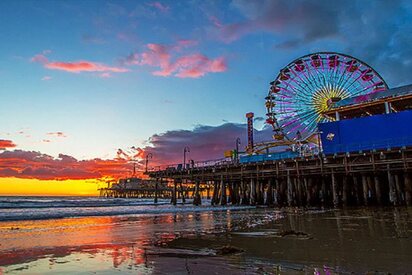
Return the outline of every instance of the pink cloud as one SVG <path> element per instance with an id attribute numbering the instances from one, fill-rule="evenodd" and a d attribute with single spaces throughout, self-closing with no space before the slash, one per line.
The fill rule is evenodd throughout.
<path id="1" fill-rule="evenodd" d="M 51 62 L 46 56 L 49 52 L 44 50 L 42 54 L 38 54 L 31 58 L 31 62 L 41 63 L 45 68 L 55 70 L 60 70 L 73 73 L 88 72 L 107 72 L 122 73 L 130 71 L 126 68 L 110 66 L 100 63 L 88 61 L 63 62 L 59 61 L 55 61 Z M 48 79 L 41 79 L 44 80 L 50 80 Z"/>
<path id="2" fill-rule="evenodd" d="M 40 80 L 47 81 L 48 81 L 52 79 L 52 77 L 50 76 L 45 76 Z"/>
<path id="3" fill-rule="evenodd" d="M 208 19 L 212 22 L 215 27 L 219 28 L 223 27 L 223 24 L 221 22 L 216 16 L 211 15 L 207 17 L 209 18 Z"/>
<path id="4" fill-rule="evenodd" d="M 153 7 L 157 9 L 162 12 L 167 12 L 170 8 L 170 7 L 165 5 L 161 3 L 156 1 L 156 2 L 149 3 L 148 5 Z"/>
<path id="5" fill-rule="evenodd" d="M 99 77 L 102 78 L 111 78 L 112 76 L 112 74 L 108 72 L 106 72 L 99 74 Z"/>
<path id="6" fill-rule="evenodd" d="M 212 60 L 205 56 L 201 54 L 192 54 L 194 55 L 185 56 L 180 58 L 175 62 L 174 66 L 176 71 L 177 71 L 176 76 L 182 78 L 187 78 L 185 77 L 193 78 L 197 78 L 203 76 L 207 73 L 211 72 L 214 73 L 219 72 L 223 72 L 227 70 L 227 66 L 224 58 L 222 57 Z"/>
<path id="7" fill-rule="evenodd" d="M 32 62 L 34 62 L 44 64 L 48 63 L 48 58 L 43 54 L 38 54 L 34 56 L 29 60 Z"/>
<path id="8" fill-rule="evenodd" d="M 133 53 L 126 58 L 126 64 L 133 65 L 146 65 L 160 68 L 157 70 L 152 72 L 153 75 L 158 76 L 173 76 L 183 78 L 198 78 L 210 73 L 215 73 L 227 71 L 227 65 L 224 57 L 220 57 L 213 59 L 211 59 L 204 55 L 199 53 L 189 54 L 178 57 L 172 57 L 172 54 L 176 54 L 183 47 L 188 47 L 197 44 L 197 41 L 191 40 L 180 40 L 176 45 L 148 44 L 147 47 L 147 51 L 140 53 Z"/>
<path id="9" fill-rule="evenodd" d="M 31 58 L 30 61 L 33 62 L 44 64 L 48 63 L 49 61 L 46 55 L 47 55 L 51 53 L 51 50 L 43 50 L 42 53 L 36 55 Z"/>
<path id="10" fill-rule="evenodd" d="M 180 39 L 182 40 L 178 40 L 176 48 L 177 49 L 188 47 L 190 47 L 198 45 L 198 41 L 196 40 L 184 39 Z"/>
<path id="11" fill-rule="evenodd" d="M 111 67 L 103 64 L 91 62 L 89 61 L 80 61 L 76 62 L 52 62 L 45 64 L 45 67 L 49 69 L 61 70 L 74 73 L 85 72 L 114 72 L 118 73 L 127 72 L 128 70 L 124 68 L 118 67 Z"/>
<path id="12" fill-rule="evenodd" d="M 58 137 L 62 137 L 63 138 L 68 136 L 64 133 L 59 131 L 60 132 L 51 132 L 47 133 L 47 135 L 52 136 Z"/>

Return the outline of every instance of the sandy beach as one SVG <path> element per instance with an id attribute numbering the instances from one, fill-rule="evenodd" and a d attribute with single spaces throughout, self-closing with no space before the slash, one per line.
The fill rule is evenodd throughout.
<path id="1" fill-rule="evenodd" d="M 112 274 L 116 272 L 135 274 L 302 274 L 308 273 L 323 274 L 353 273 L 406 274 L 412 270 L 412 251 L 412 232 L 411 209 L 375 208 L 364 208 L 337 210 L 310 209 L 306 210 L 265 208 L 243 209 L 228 208 L 227 210 L 171 213 L 92 217 L 79 217 L 56 219 L 0 222 L 1 245 L 0 250 L 0 274 L 73 274 Z"/>

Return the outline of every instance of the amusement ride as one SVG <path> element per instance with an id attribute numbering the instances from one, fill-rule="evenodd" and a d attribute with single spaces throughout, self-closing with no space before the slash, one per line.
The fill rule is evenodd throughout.
<path id="1" fill-rule="evenodd" d="M 279 74 L 270 84 L 268 95 L 265 99 L 267 122 L 274 130 L 273 141 L 256 144 L 253 150 L 254 153 L 260 153 L 273 147 L 282 146 L 293 146 L 298 143 L 316 147 L 318 133 L 316 124 L 328 121 L 332 119 L 322 115 L 335 103 L 346 98 L 387 90 L 388 86 L 381 76 L 371 67 L 363 61 L 351 56 L 334 52 L 316 52 L 296 59 L 280 70 Z"/>

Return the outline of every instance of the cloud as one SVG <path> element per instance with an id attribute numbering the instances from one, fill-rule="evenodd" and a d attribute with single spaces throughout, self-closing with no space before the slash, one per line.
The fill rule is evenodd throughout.
<path id="1" fill-rule="evenodd" d="M 51 136 L 64 138 L 68 136 L 64 133 L 60 131 L 56 132 L 50 132 L 46 134 L 50 136 Z"/>
<path id="2" fill-rule="evenodd" d="M 44 51 L 42 54 L 38 54 L 31 58 L 31 62 L 41 63 L 45 68 L 53 70 L 60 70 L 72 73 L 89 72 L 107 72 L 122 73 L 130 71 L 126 68 L 110 66 L 100 63 L 88 61 L 83 61 L 85 60 L 71 62 L 51 61 L 46 57 L 46 53 Z"/>
<path id="3" fill-rule="evenodd" d="M 124 68 L 118 67 L 111 67 L 103 64 L 87 61 L 79 61 L 75 62 L 52 62 L 45 64 L 45 67 L 49 69 L 60 70 L 61 70 L 73 73 L 86 72 L 114 72 L 118 73 L 127 72 L 128 70 Z"/>
<path id="4" fill-rule="evenodd" d="M 218 27 L 218 37 L 225 42 L 229 43 L 239 39 L 246 35 L 258 32 L 266 32 L 278 34 L 281 33 L 296 33 L 304 38 L 306 42 L 335 35 L 338 29 L 338 13 L 340 8 L 343 4 L 343 1 L 336 1 L 330 2 L 318 0 L 308 2 L 303 0 L 287 1 L 276 1 L 268 0 L 258 1 L 236 0 L 232 2 L 233 8 L 239 11 L 244 18 L 242 21 L 227 24 L 217 23 Z M 216 19 L 208 17 L 213 23 Z"/>
<path id="5" fill-rule="evenodd" d="M 183 163 L 183 150 L 186 145 L 191 149 L 187 159 L 192 159 L 196 161 L 211 160 L 223 158 L 224 151 L 235 149 L 235 142 L 238 137 L 241 139 L 241 144 L 240 149 L 243 150 L 247 144 L 247 128 L 246 124 L 225 123 L 219 126 L 209 126 L 201 125 L 196 127 L 192 130 L 175 130 L 153 135 L 148 141 L 150 145 L 142 149 L 145 155 L 149 153 L 153 153 L 153 158 L 151 166 L 180 163 Z M 257 142 L 271 139 L 272 129 L 266 128 L 262 130 L 254 130 L 255 140 Z"/>
<path id="6" fill-rule="evenodd" d="M 47 81 L 48 81 L 52 79 L 52 77 L 50 76 L 45 76 L 40 80 Z"/>
<path id="7" fill-rule="evenodd" d="M 226 43 L 231 43 L 248 35 L 265 32 L 275 36 L 277 43 L 274 49 L 296 51 L 312 49 L 339 51 L 352 55 L 372 65 L 384 78 L 391 85 L 397 86 L 410 83 L 410 76 L 412 72 L 412 51 L 410 46 L 412 42 L 412 23 L 411 19 L 412 5 L 406 0 L 352 1 L 339 0 L 331 1 L 318 0 L 308 1 L 301 0 L 281 1 L 263 0 L 259 1 L 233 0 L 230 4 L 234 10 L 238 11 L 242 19 L 232 22 L 215 24 L 216 28 L 210 31 L 213 36 Z M 208 16 L 209 21 L 214 21 Z"/>
<path id="8" fill-rule="evenodd" d="M 46 64 L 48 62 L 48 58 L 43 54 L 38 54 L 34 56 L 29 60 L 32 62 L 40 63 L 42 64 Z"/>
<path id="9" fill-rule="evenodd" d="M 215 73 L 227 71 L 227 65 L 224 57 L 218 57 L 214 59 L 211 59 L 204 55 L 199 53 L 189 54 L 183 55 L 179 57 L 172 57 L 172 55 L 186 47 L 189 47 L 197 44 L 197 41 L 189 40 L 181 40 L 175 45 L 147 44 L 147 50 L 141 53 L 133 53 L 125 59 L 125 64 L 132 65 L 137 65 L 141 66 L 145 65 L 160 68 L 157 70 L 152 72 L 153 75 L 160 76 L 173 76 L 181 78 L 198 78 L 210 73 Z"/>
<path id="10" fill-rule="evenodd" d="M 106 72 L 99 74 L 99 77 L 102 78 L 111 78 L 112 76 L 112 74 L 108 72 Z"/>
<path id="11" fill-rule="evenodd" d="M 218 28 L 222 28 L 223 26 L 222 22 L 215 16 L 213 15 L 209 15 L 208 18 L 210 22 L 212 22 L 213 25 Z"/>
<path id="12" fill-rule="evenodd" d="M 43 50 L 42 53 L 37 54 L 30 59 L 31 62 L 34 62 L 44 64 L 48 63 L 48 58 L 45 56 L 51 53 L 51 50 Z"/>
<path id="13" fill-rule="evenodd" d="M 16 144 L 13 143 L 13 141 L 9 140 L 0 139 L 0 150 L 4 150 L 8 148 L 12 148 L 16 147 Z"/>
<path id="14" fill-rule="evenodd" d="M 61 154 L 56 158 L 39 152 L 31 151 L 15 150 L 13 151 L 5 151 L 0 153 L 0 177 L 8 177 L 29 178 L 43 180 L 56 180 L 79 179 L 92 179 L 115 178 L 129 176 L 133 166 L 126 160 L 121 158 L 104 160 L 99 158 L 88 160 L 78 160 L 71 156 Z"/>
<path id="15" fill-rule="evenodd" d="M 136 161 L 137 169 L 143 171 L 145 167 L 145 156 L 151 152 L 153 156 L 148 165 L 153 168 L 161 165 L 183 163 L 183 149 L 186 145 L 191 149 L 187 156 L 187 160 L 202 161 L 219 159 L 223 158 L 224 151 L 234 149 L 236 139 L 240 137 L 241 141 L 240 151 L 244 149 L 247 143 L 247 137 L 246 124 L 226 123 L 218 126 L 210 126 L 200 125 L 191 130 L 175 130 L 153 135 L 147 142 L 148 146 L 141 148 L 133 147 L 126 149 L 118 149 L 116 159 L 101 159 L 79 160 L 69 155 L 61 154 L 56 158 L 40 152 L 19 150 L 0 152 L 0 177 L 7 177 L 30 178 L 42 180 L 92 179 L 117 178 L 130 176 L 133 169 L 132 161 Z M 271 139 L 272 129 L 264 128 L 263 130 L 254 130 L 255 142 L 259 142 Z M 143 176 L 140 171 L 137 176 Z"/>
<path id="16" fill-rule="evenodd" d="M 169 11 L 170 7 L 157 1 L 156 2 L 148 3 L 148 5 L 157 9 L 162 12 L 166 12 Z"/>

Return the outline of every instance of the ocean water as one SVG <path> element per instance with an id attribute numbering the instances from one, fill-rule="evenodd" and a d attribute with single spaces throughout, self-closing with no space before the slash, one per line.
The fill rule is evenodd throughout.
<path id="1" fill-rule="evenodd" d="M 171 205 L 169 199 L 159 199 L 157 204 L 153 203 L 153 199 L 133 199 L 111 198 L 87 197 L 0 197 L 0 221 L 38 220 L 77 217 L 100 216 L 137 215 L 145 214 L 152 215 L 164 213 L 195 212 L 227 209 L 227 207 L 211 207 L 209 201 L 204 201 L 206 206 L 195 207 L 191 205 L 191 200 L 187 201 L 185 205 L 179 204 L 175 206 Z M 234 206 L 229 209 L 246 209 L 249 207 L 239 206 Z"/>
<path id="2" fill-rule="evenodd" d="M 0 274 L 221 274 L 401 274 L 409 274 L 412 269 L 412 218 L 412 208 L 380 208 L 308 209 L 291 208 L 211 206 L 209 201 L 203 201 L 203 206 L 197 207 L 190 204 L 171 206 L 168 200 L 162 200 L 156 206 L 152 200 L 130 199 L 111 199 L 91 197 L 0 197 Z M 228 246 L 237 248 L 242 252 L 225 255 L 218 252 Z"/>

